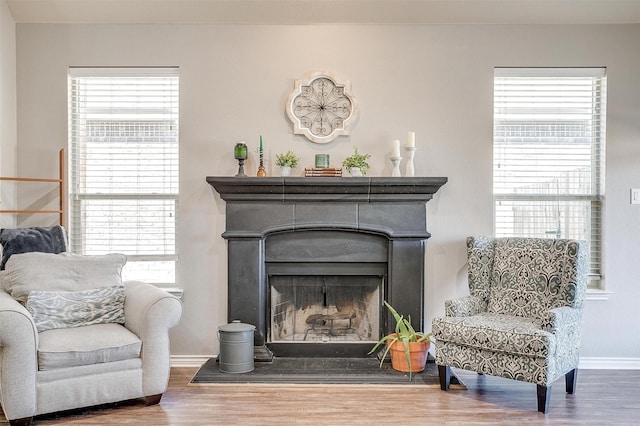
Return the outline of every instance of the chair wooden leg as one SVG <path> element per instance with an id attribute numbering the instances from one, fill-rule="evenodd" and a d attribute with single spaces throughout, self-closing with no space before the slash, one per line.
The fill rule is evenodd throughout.
<path id="1" fill-rule="evenodd" d="M 31 426 L 33 417 L 27 417 L 25 418 L 24 418 L 9 420 L 9 425 L 12 426 Z"/>
<path id="2" fill-rule="evenodd" d="M 547 386 L 537 385 L 537 395 L 538 411 L 546 414 L 548 412 L 551 390 L 551 386 Z"/>
<path id="3" fill-rule="evenodd" d="M 155 395 L 145 396 L 145 402 L 146 406 L 149 406 L 154 405 L 159 403 L 163 394 L 157 394 Z"/>
<path id="4" fill-rule="evenodd" d="M 566 391 L 568 394 L 572 394 L 575 392 L 577 381 L 577 369 L 574 369 L 566 373 L 565 377 Z"/>
<path id="5" fill-rule="evenodd" d="M 448 366 L 438 365 L 439 380 L 440 384 L 441 390 L 447 391 L 449 389 L 450 379 L 450 367 Z"/>

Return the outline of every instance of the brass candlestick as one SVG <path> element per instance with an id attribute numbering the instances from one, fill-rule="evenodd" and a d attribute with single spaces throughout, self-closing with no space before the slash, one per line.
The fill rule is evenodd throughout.
<path id="1" fill-rule="evenodd" d="M 266 177 L 267 175 L 263 162 L 263 153 L 262 136 L 260 136 L 259 155 L 259 167 L 257 172 L 257 176 L 260 177 Z"/>

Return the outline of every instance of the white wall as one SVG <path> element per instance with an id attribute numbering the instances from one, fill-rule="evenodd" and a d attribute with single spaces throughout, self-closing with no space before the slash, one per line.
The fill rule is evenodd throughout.
<path id="1" fill-rule="evenodd" d="M 474 25 L 393 26 L 375 25 L 257 26 L 193 25 L 77 25 L 19 24 L 17 32 L 18 114 L 18 166 L 20 175 L 57 174 L 56 151 L 67 144 L 67 66 L 178 65 L 181 71 L 181 191 L 178 232 L 179 280 L 184 289 L 184 317 L 172 334 L 172 354 L 207 355 L 218 353 L 217 326 L 226 323 L 226 243 L 221 237 L 225 224 L 225 204 L 205 181 L 207 175 L 234 175 L 238 167 L 231 154 L 234 143 L 244 139 L 253 151 L 263 134 L 269 174 L 277 174 L 271 163 L 276 153 L 292 149 L 303 157 L 302 166 L 312 166 L 314 153 L 329 153 L 335 166 L 357 145 L 360 151 L 373 154 L 370 176 L 390 175 L 391 139 L 404 139 L 408 130 L 417 132 L 416 174 L 420 176 L 447 176 L 449 181 L 428 204 L 430 239 L 427 245 L 426 323 L 443 312 L 444 299 L 466 294 L 464 238 L 471 234 L 492 234 L 492 102 L 494 66 L 607 66 L 609 75 L 607 139 L 606 262 L 607 289 L 613 292 L 609 300 L 586 302 L 583 357 L 640 358 L 639 276 L 634 267 L 640 254 L 640 206 L 629 205 L 629 187 L 640 187 L 640 96 L 640 25 L 601 26 L 563 25 L 540 26 Z M 297 79 L 312 71 L 325 70 L 350 80 L 361 109 L 351 135 L 320 146 L 293 134 L 283 106 Z M 254 151 L 246 169 L 255 174 L 256 160 Z"/>
<path id="2" fill-rule="evenodd" d="M 16 144 L 17 140 L 16 131 L 16 26 L 13 18 L 4 0 L 0 0 L 0 176 L 11 176 L 16 174 Z M 11 209 L 15 205 L 16 197 L 15 182 L 0 182 L 0 209 Z M 0 228 L 15 226 L 15 218 L 11 215 L 2 214 L 0 218 Z"/>

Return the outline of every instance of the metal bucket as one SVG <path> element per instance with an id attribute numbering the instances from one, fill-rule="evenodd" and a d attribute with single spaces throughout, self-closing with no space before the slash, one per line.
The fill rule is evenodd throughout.
<path id="1" fill-rule="evenodd" d="M 239 320 L 235 320 L 230 323 L 219 327 L 218 332 L 218 336 L 220 343 L 220 353 L 218 358 L 220 371 L 226 373 L 243 373 L 252 371 L 254 368 L 254 334 L 256 327 L 253 325 L 241 323 Z"/>

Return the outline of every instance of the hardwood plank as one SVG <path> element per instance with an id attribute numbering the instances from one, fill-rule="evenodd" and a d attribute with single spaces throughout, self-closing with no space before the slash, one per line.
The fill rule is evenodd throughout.
<path id="1" fill-rule="evenodd" d="M 536 385 L 455 370 L 469 389 L 444 391 L 413 386 L 349 385 L 295 385 L 285 386 L 237 384 L 209 386 L 189 386 L 188 382 L 198 368 L 173 368 L 168 389 L 159 405 L 145 407 L 143 399 L 124 403 L 68 412 L 61 415 L 40 416 L 36 420 L 35 425 L 249 425 L 284 425 L 301 424 L 324 425 L 422 425 L 426 424 L 469 425 L 512 425 L 520 423 L 554 425 L 578 425 L 639 424 L 640 400 L 637 395 L 640 390 L 640 370 L 580 370 L 575 395 L 565 394 L 564 379 L 557 381 L 551 391 L 550 412 L 545 415 L 536 411 Z"/>

